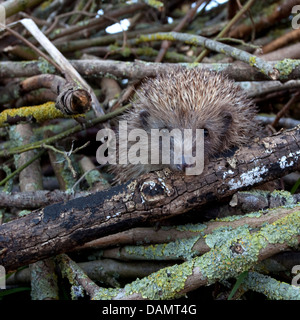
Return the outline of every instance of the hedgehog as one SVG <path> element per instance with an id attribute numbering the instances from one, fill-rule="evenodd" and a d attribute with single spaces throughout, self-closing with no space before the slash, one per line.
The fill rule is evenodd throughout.
<path id="1" fill-rule="evenodd" d="M 141 129 L 150 134 L 151 129 L 167 130 L 178 129 L 182 130 L 187 129 L 203 129 L 204 135 L 204 158 L 206 163 L 213 158 L 219 156 L 248 142 L 255 132 L 255 123 L 256 107 L 252 101 L 248 99 L 245 92 L 226 76 L 219 73 L 203 69 L 189 69 L 182 67 L 178 67 L 169 72 L 159 74 L 155 77 L 143 79 L 132 100 L 132 108 L 118 119 L 122 121 L 127 121 L 127 131 L 129 132 L 133 129 Z M 128 163 L 111 165 L 110 171 L 114 174 L 116 183 L 124 183 L 145 173 L 162 169 L 166 167 L 175 171 L 182 171 L 191 164 L 182 156 L 181 163 L 173 157 L 169 164 L 158 163 L 154 164 L 149 161 L 145 163 Z M 127 149 L 117 152 L 117 158 L 125 154 L 135 142 L 128 141 Z M 171 138 L 171 153 L 177 143 L 183 143 Z M 187 148 L 194 148 L 195 138 L 191 143 Z M 145 150 L 149 150 L 149 142 L 145 146 Z M 121 133 L 117 132 L 117 142 Z M 195 155 L 194 149 L 191 154 Z"/>

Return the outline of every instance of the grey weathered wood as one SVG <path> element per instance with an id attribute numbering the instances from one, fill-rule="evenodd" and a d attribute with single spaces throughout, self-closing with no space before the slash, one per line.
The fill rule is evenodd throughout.
<path id="1" fill-rule="evenodd" d="M 88 241 L 135 227 L 139 226 L 148 221 L 155 221 L 178 215 L 209 202 L 233 195 L 236 191 L 243 190 L 285 175 L 300 168 L 300 134 L 299 127 L 263 139 L 259 142 L 240 149 L 230 158 L 218 159 L 208 164 L 205 168 L 205 173 L 198 176 L 187 176 L 178 173 L 174 174 L 167 170 L 145 175 L 124 185 L 114 187 L 110 190 L 71 200 L 65 203 L 54 204 L 33 212 L 26 216 L 7 223 L 0 226 L 0 264 L 9 270 L 67 251 Z"/>

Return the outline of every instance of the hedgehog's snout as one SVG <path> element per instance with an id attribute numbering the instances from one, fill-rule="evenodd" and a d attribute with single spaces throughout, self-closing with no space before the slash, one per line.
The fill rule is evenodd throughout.
<path id="1" fill-rule="evenodd" d="M 174 168 L 178 171 L 184 171 L 187 169 L 185 168 L 190 168 L 194 166 L 194 164 L 191 164 L 191 161 L 188 161 L 187 157 L 183 156 L 182 155 L 181 163 L 176 163 L 174 164 Z"/>

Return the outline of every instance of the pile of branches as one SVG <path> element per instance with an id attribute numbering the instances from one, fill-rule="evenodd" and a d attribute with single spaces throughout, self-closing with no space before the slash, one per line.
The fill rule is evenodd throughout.
<path id="1" fill-rule="evenodd" d="M 14 298 L 14 293 L 29 286 L 31 299 L 61 299 L 66 277 L 70 285 L 68 295 L 69 299 L 176 299 L 183 296 L 199 299 L 300 299 L 299 277 L 300 263 L 299 245 L 300 239 L 299 177 L 300 157 L 299 105 L 300 67 L 300 32 L 296 8 L 300 1 L 292 0 L 244 1 L 230 0 L 222 5 L 210 0 L 188 1 L 140 1 L 132 3 L 121 1 L 71 1 L 11 0 L 0 2 L 1 31 L 0 82 L 0 264 L 9 276 L 6 281 L 6 289 L 0 293 L 4 299 Z M 257 119 L 264 127 L 266 134 L 236 151 L 232 156 L 211 161 L 200 176 L 187 176 L 167 170 L 149 173 L 125 184 L 111 186 L 112 176 L 96 160 L 96 151 L 100 143 L 95 136 L 102 127 L 114 127 L 117 116 L 131 107 L 130 100 L 141 80 L 172 69 L 178 64 L 191 68 L 204 68 L 224 73 L 242 87 L 256 103 L 260 113 Z"/>

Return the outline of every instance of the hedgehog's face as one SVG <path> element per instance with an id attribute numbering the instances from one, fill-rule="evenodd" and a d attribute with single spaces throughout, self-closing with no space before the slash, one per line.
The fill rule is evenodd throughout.
<path id="1" fill-rule="evenodd" d="M 160 118 L 154 117 L 146 110 L 140 110 L 138 119 L 139 127 L 143 128 L 149 135 L 151 133 L 151 129 L 158 129 L 160 133 L 159 146 L 160 153 L 164 154 L 165 149 L 162 145 L 163 137 L 164 133 L 170 142 L 170 163 L 169 167 L 174 170 L 183 170 L 187 167 L 192 167 L 193 159 L 198 153 L 196 149 L 199 144 L 197 141 L 201 137 L 196 135 L 196 129 L 203 129 L 204 141 L 204 153 L 205 163 L 210 158 L 224 151 L 226 137 L 230 132 L 230 127 L 232 123 L 232 115 L 228 112 L 220 112 L 218 116 L 214 115 L 212 119 L 204 120 L 203 118 L 194 116 L 193 112 L 190 113 L 188 117 L 177 117 L 175 113 L 168 118 Z M 191 139 L 184 140 L 184 129 L 192 129 L 192 135 Z M 181 145 L 182 151 L 185 150 L 185 153 L 181 152 L 180 160 L 179 155 L 175 148 Z M 180 133 L 176 134 L 179 129 Z M 160 159 L 162 159 L 162 155 L 160 155 Z"/>

